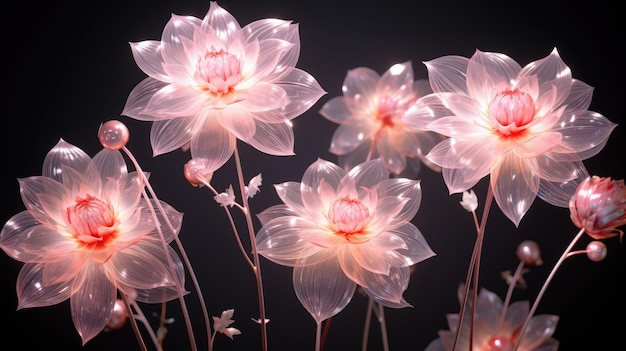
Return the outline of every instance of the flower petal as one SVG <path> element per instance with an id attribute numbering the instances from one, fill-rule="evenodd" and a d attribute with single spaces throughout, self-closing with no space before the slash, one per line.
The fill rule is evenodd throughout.
<path id="1" fill-rule="evenodd" d="M 232 155 L 235 147 L 236 139 L 232 134 L 219 125 L 214 117 L 210 113 L 204 119 L 204 124 L 200 127 L 200 131 L 192 136 L 191 143 L 191 154 L 192 158 L 203 158 L 207 160 L 207 171 L 213 172 L 218 169 L 228 161 Z"/>
<path id="2" fill-rule="evenodd" d="M 282 156 L 289 156 L 294 155 L 294 149 L 295 139 L 291 125 L 285 122 L 283 123 L 266 123 L 255 119 L 255 133 L 247 142 L 256 149 L 269 155 Z"/>
<path id="3" fill-rule="evenodd" d="M 42 176 L 51 178 L 61 183 L 63 173 L 61 168 L 66 167 L 71 168 L 79 172 L 83 172 L 87 167 L 91 159 L 84 151 L 77 147 L 60 139 L 58 143 L 48 152 L 44 160 L 42 168 Z"/>
<path id="4" fill-rule="evenodd" d="M 536 173 L 531 172 L 527 163 L 535 160 L 531 159 L 526 161 L 515 156 L 509 153 L 501 159 L 492 172 L 490 180 L 496 202 L 504 214 L 517 226 L 532 204 L 537 194 L 539 187 L 539 177 Z"/>
<path id="5" fill-rule="evenodd" d="M 298 217 L 291 217 L 285 216 L 273 220 L 267 223 L 258 232 L 256 238 L 258 252 L 266 258 L 275 263 L 286 266 L 294 266 L 297 259 L 314 255 L 323 248 L 306 239 L 320 234 L 319 228 L 317 228 L 309 222 Z M 330 233 L 320 233 L 329 235 Z"/>
<path id="6" fill-rule="evenodd" d="M 51 285 L 47 286 L 43 284 L 43 270 L 46 264 L 38 263 L 25 263 L 18 275 L 16 286 L 18 302 L 18 309 L 49 306 L 57 304 L 71 297 L 71 290 L 72 280 L 64 281 Z"/>

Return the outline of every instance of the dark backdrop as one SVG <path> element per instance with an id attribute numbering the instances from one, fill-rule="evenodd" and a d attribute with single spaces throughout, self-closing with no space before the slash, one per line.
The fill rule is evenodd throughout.
<path id="1" fill-rule="evenodd" d="M 233 341 L 219 334 L 215 350 L 259 350 L 259 328 L 250 320 L 258 315 L 254 278 L 237 249 L 223 212 L 214 202 L 208 190 L 192 188 L 183 177 L 182 168 L 189 156 L 179 151 L 152 158 L 148 139 L 150 124 L 119 116 L 130 90 L 145 77 L 134 62 L 127 42 L 158 38 L 171 13 L 204 17 L 209 1 L 117 0 L 83 2 L 16 2 L 12 10 L 4 12 L 4 74 L 2 223 L 24 209 L 16 178 L 40 175 L 44 154 L 62 138 L 94 155 L 100 148 L 96 135 L 100 122 L 121 118 L 132 132 L 128 146 L 145 169 L 152 173 L 151 181 L 159 197 L 186 214 L 181 236 L 198 276 L 212 316 L 234 307 L 235 326 L 244 332 Z M 327 151 L 335 125 L 317 114 L 323 103 L 340 94 L 346 71 L 363 65 L 382 73 L 395 63 L 412 60 L 416 78 L 426 78 L 425 61 L 451 53 L 470 57 L 476 49 L 506 53 L 522 64 L 547 56 L 556 47 L 577 78 L 596 88 L 591 108 L 618 124 L 602 152 L 585 162 L 590 174 L 625 179 L 623 91 L 624 73 L 623 24 L 618 23 L 618 6 L 596 1 L 559 6 L 543 2 L 417 2 L 392 0 L 369 3 L 358 1 L 220 1 L 220 5 L 236 17 L 242 26 L 260 18 L 275 17 L 299 22 L 302 48 L 298 67 L 310 72 L 328 93 L 306 113 L 295 120 L 296 157 L 270 157 L 240 143 L 246 179 L 262 172 L 264 181 L 260 194 L 250 201 L 254 213 L 278 203 L 272 184 L 290 180 L 299 182 L 306 167 L 318 157 L 336 161 Z M 464 279 L 475 235 L 470 215 L 459 206 L 460 194 L 448 195 L 441 175 L 424 168 L 420 175 L 424 195 L 421 208 L 414 220 L 437 255 L 417 265 L 405 297 L 415 307 L 386 311 L 391 350 L 423 350 L 441 329 L 447 329 L 445 314 L 459 312 L 455 289 Z M 581 255 L 568 259 L 556 275 L 537 311 L 561 316 L 555 335 L 561 341 L 561 350 L 610 350 L 624 344 L 623 246 L 616 237 L 606 241 L 609 253 L 605 261 L 593 263 Z M 553 207 L 537 199 L 517 228 L 493 205 L 487 228 L 480 285 L 504 297 L 507 288 L 499 273 L 516 268 L 515 247 L 528 238 L 539 243 L 545 264 L 526 273 L 527 290 L 516 290 L 512 300 L 534 299 L 550 269 L 578 230 L 571 223 L 567 209 Z M 0 259 L 1 320 L 0 345 L 1 350 L 81 350 L 81 341 L 72 324 L 68 301 L 52 307 L 16 311 L 15 281 L 21 265 L 2 252 Z M 269 326 L 270 350 L 314 350 L 315 323 L 296 299 L 291 283 L 291 270 L 262 259 Z M 345 310 L 333 318 L 325 350 L 360 350 L 366 299 L 357 294 Z M 135 350 L 139 349 L 128 324 L 122 331 L 103 333 L 85 345 L 82 350 Z M 169 304 L 168 316 L 177 318 L 166 338 L 166 350 L 188 350 L 187 337 L 176 302 Z M 214 176 L 213 185 L 220 191 L 236 181 L 232 159 Z M 194 293 L 188 299 L 202 350 L 205 346 L 197 300 Z M 380 350 L 380 337 L 374 322 L 370 350 Z M 486 187 L 484 180 L 475 188 L 482 205 Z M 151 314 L 158 307 L 145 305 L 149 320 L 157 322 Z M 582 249 L 589 240 L 586 236 L 577 247 Z"/>

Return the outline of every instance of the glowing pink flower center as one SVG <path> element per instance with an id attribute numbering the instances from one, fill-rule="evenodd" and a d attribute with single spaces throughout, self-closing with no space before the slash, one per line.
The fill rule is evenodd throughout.
<path id="1" fill-rule="evenodd" d="M 492 336 L 489 340 L 485 346 L 481 351 L 509 351 L 513 349 L 514 343 L 510 338 L 501 336 Z"/>
<path id="2" fill-rule="evenodd" d="M 80 196 L 76 197 L 74 205 L 66 208 L 66 214 L 68 222 L 74 230 L 74 236 L 84 244 L 93 247 L 104 247 L 107 242 L 115 237 L 116 231 L 116 223 L 114 209 L 107 203 L 92 195 L 88 195 L 82 199 Z"/>
<path id="3" fill-rule="evenodd" d="M 381 128 L 386 127 L 393 127 L 398 121 L 398 117 L 400 116 L 398 103 L 397 99 L 392 97 L 386 96 L 379 100 L 378 109 L 376 115 L 378 120 L 381 124 Z"/>
<path id="4" fill-rule="evenodd" d="M 336 200 L 332 205 L 329 212 L 329 217 L 336 234 L 345 236 L 348 241 L 353 234 L 363 234 L 363 228 L 367 225 L 370 215 L 368 208 L 359 200 L 346 197 Z"/>
<path id="5" fill-rule="evenodd" d="M 517 89 L 513 90 L 507 89 L 498 93 L 491 102 L 489 109 L 489 113 L 498 123 L 497 130 L 503 135 L 510 135 L 524 129 L 521 128 L 533 120 L 535 113 L 535 106 L 532 97 L 524 92 Z"/>
<path id="6" fill-rule="evenodd" d="M 206 89 L 212 93 L 218 95 L 229 93 L 233 87 L 237 85 L 240 80 L 240 61 L 237 57 L 227 52 L 221 50 L 218 52 L 210 52 L 200 59 L 198 63 L 198 69 L 195 76 L 207 83 Z"/>

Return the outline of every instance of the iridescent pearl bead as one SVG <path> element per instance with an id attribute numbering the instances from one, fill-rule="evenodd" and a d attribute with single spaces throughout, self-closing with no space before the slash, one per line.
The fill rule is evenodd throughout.
<path id="1" fill-rule="evenodd" d="M 213 173 L 209 171 L 203 159 L 190 159 L 184 166 L 184 175 L 187 180 L 191 185 L 196 186 L 202 186 L 206 184 L 204 183 L 209 183 L 212 178 Z"/>
<path id="2" fill-rule="evenodd" d="M 106 326 L 109 330 L 118 330 L 122 328 L 125 324 L 128 317 L 127 309 L 123 301 L 119 299 L 117 299 L 114 305 L 114 307 L 108 322 Z"/>
<path id="3" fill-rule="evenodd" d="M 592 261 L 597 262 L 601 261 L 605 258 L 607 254 L 607 250 L 606 246 L 603 242 L 599 241 L 592 241 L 587 245 L 586 250 L 588 258 Z"/>
<path id="4" fill-rule="evenodd" d="M 107 149 L 114 150 L 118 150 L 124 147 L 127 143 L 129 139 L 129 131 L 127 127 L 121 122 L 117 120 L 111 120 L 102 124 L 99 129 L 98 133 L 98 137 L 103 147 Z"/>
<path id="5" fill-rule="evenodd" d="M 528 240 L 521 242 L 517 249 L 516 253 L 521 262 L 528 266 L 538 266 L 542 264 L 542 260 L 540 254 L 540 250 L 538 244 L 533 241 Z"/>

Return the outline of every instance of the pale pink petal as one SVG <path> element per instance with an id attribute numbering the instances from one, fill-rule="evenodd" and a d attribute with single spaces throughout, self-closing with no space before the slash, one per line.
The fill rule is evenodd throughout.
<path id="1" fill-rule="evenodd" d="M 22 211 L 9 219 L 4 225 L 0 234 L 0 247 L 6 254 L 19 261 L 26 262 L 37 262 L 48 252 L 47 247 L 51 242 L 55 242 L 63 238 L 51 228 L 43 226 L 27 211 Z"/>
<path id="2" fill-rule="evenodd" d="M 422 197 L 421 185 L 419 180 L 415 180 L 404 178 L 394 178 L 388 180 L 382 181 L 377 189 L 379 201 L 385 201 L 382 199 L 399 199 L 404 202 L 402 199 L 409 199 L 411 200 L 402 207 L 402 211 L 394 214 L 394 222 L 399 225 L 406 221 L 411 221 L 416 214 L 420 206 Z M 377 210 L 377 216 L 379 214 L 380 207 Z"/>
<path id="3" fill-rule="evenodd" d="M 383 252 L 393 251 L 399 249 L 407 249 L 407 244 L 402 238 L 402 237 L 395 234 L 390 231 L 386 232 L 382 232 L 374 236 L 367 242 L 367 246 L 368 250 L 371 250 Z"/>
<path id="4" fill-rule="evenodd" d="M 520 327 L 528 316 L 530 305 L 528 300 L 524 300 L 522 301 L 517 301 L 512 303 L 508 306 L 505 321 L 508 327 L 515 328 Z"/>
<path id="5" fill-rule="evenodd" d="M 279 123 L 268 123 L 257 120 L 255 120 L 255 134 L 248 140 L 246 142 L 258 150 L 270 155 L 281 156 L 289 156 L 294 155 L 294 149 L 295 139 L 291 125 L 287 122 Z"/>
<path id="6" fill-rule="evenodd" d="M 456 138 L 478 139 L 488 137 L 491 131 L 483 126 L 474 123 L 470 120 L 464 118 L 460 118 L 455 116 L 443 117 L 435 120 L 428 124 L 427 128 L 432 131 L 449 137 Z"/>
<path id="7" fill-rule="evenodd" d="M 26 208 L 37 221 L 41 223 L 50 223 L 48 222 L 64 223 L 61 213 L 65 203 L 71 199 L 73 200 L 72 194 L 60 183 L 47 177 L 37 176 L 33 176 L 28 178 L 18 179 L 22 200 Z"/>
<path id="8" fill-rule="evenodd" d="M 239 116 L 241 112 L 253 113 L 274 110 L 284 106 L 290 101 L 284 89 L 278 85 L 263 82 L 259 82 L 249 89 L 238 92 L 238 96 L 242 99 L 237 105 L 238 108 L 231 112 L 230 109 L 234 109 L 234 105 L 229 106 L 229 118 L 234 118 L 231 116 Z"/>
<path id="9" fill-rule="evenodd" d="M 541 180 L 538 191 L 538 196 L 545 201 L 553 205 L 561 207 L 568 207 L 570 199 L 574 195 L 579 184 L 589 176 L 589 175 L 582 161 L 577 160 L 567 163 L 561 163 L 558 168 L 554 168 L 554 172 L 559 172 L 562 174 L 569 174 L 572 178 L 565 181 L 551 181 L 543 179 Z M 550 163 L 553 167 L 559 161 L 557 158 L 556 163 L 554 160 Z M 539 159 L 542 160 L 539 164 L 544 164 L 546 159 Z M 564 173 L 562 170 L 568 171 Z"/>
<path id="10" fill-rule="evenodd" d="M 377 145 L 379 153 L 384 161 L 388 171 L 396 175 L 404 170 L 407 162 L 405 155 L 400 152 L 398 148 L 398 142 L 402 140 L 403 135 L 398 135 L 390 133 L 385 133 L 377 140 Z"/>
<path id="11" fill-rule="evenodd" d="M 86 255 L 81 252 L 70 254 L 57 256 L 55 261 L 48 262 L 45 266 L 43 270 L 41 281 L 44 286 L 49 286 L 59 284 L 65 281 L 72 280 L 77 275 L 84 265 L 86 261 Z"/>
<path id="12" fill-rule="evenodd" d="M 153 156 L 157 156 L 177 149 L 188 143 L 192 135 L 189 131 L 195 123 L 194 119 L 187 117 L 166 120 L 154 121 L 151 128 L 150 134 Z"/>
<path id="13" fill-rule="evenodd" d="M 399 239 L 404 242 L 404 245 L 395 249 L 396 252 L 404 257 L 404 265 L 409 266 L 435 256 L 435 254 L 426 241 L 426 240 L 417 227 L 411 223 L 405 223 L 403 225 L 393 229 L 384 235 L 380 235 L 372 239 L 372 244 L 376 243 L 378 246 L 382 245 L 381 240 L 388 241 L 393 238 L 393 242 Z"/>
<path id="14" fill-rule="evenodd" d="M 570 147 L 578 153 L 581 160 L 584 160 L 597 154 L 606 144 L 611 133 L 617 125 L 598 113 L 590 111 L 578 111 L 574 114 L 564 115 L 553 131 L 560 132 L 563 136 L 563 143 Z"/>
<path id="15" fill-rule="evenodd" d="M 321 115 L 330 121 L 339 124 L 343 124 L 347 122 L 352 116 L 352 111 L 346 103 L 347 98 L 343 96 L 336 96 L 327 101 L 322 107 L 319 112 Z"/>
<path id="16" fill-rule="evenodd" d="M 530 172 L 526 161 L 519 158 L 513 155 L 509 154 L 502 158 L 498 165 L 494 166 L 490 180 L 496 202 L 504 214 L 517 226 L 532 204 L 538 192 L 540 179 L 537 174 Z"/>
<path id="17" fill-rule="evenodd" d="M 325 182 L 330 189 L 337 189 L 346 172 L 334 163 L 318 158 L 315 162 L 308 167 L 303 175 L 301 185 L 301 192 L 303 203 L 309 212 L 319 212 L 319 208 L 323 208 L 322 203 L 325 199 L 320 197 L 320 186 L 322 182 Z"/>
<path id="18" fill-rule="evenodd" d="M 368 100 L 376 95 L 377 82 L 380 78 L 380 75 L 372 69 L 365 67 L 359 67 L 348 71 L 345 78 L 342 86 L 342 90 L 345 97 L 349 99 L 353 99 L 357 101 L 365 99 Z"/>
<path id="19" fill-rule="evenodd" d="M 512 150 L 518 157 L 523 158 L 532 158 L 537 157 L 553 149 L 557 145 L 561 143 L 562 139 L 562 134 L 557 132 L 544 132 L 544 133 L 536 135 L 522 143 L 517 147 Z"/>
<path id="20" fill-rule="evenodd" d="M 172 300 L 177 299 L 182 295 L 183 297 L 189 294 L 189 291 L 185 290 L 180 291 L 174 286 L 166 286 L 148 289 L 136 289 L 124 286 L 121 283 L 119 289 L 131 296 L 134 296 L 136 301 L 149 304 L 154 304 L 167 302 Z"/>
<path id="21" fill-rule="evenodd" d="M 237 85 L 237 89 L 248 89 L 261 82 L 274 83 L 278 77 L 285 75 L 292 67 L 279 66 L 279 61 L 284 53 L 291 52 L 293 44 L 283 40 L 274 38 L 270 39 L 266 39 L 260 42 L 254 41 L 248 44 L 245 49 L 245 56 L 242 67 L 242 76 L 243 80 Z"/>
<path id="22" fill-rule="evenodd" d="M 572 83 L 572 77 L 570 68 L 566 65 L 560 57 L 555 47 L 552 52 L 546 57 L 530 63 L 523 68 L 519 75 L 522 76 L 529 76 L 536 75 L 540 83 L 540 96 L 555 87 L 558 94 L 554 104 L 560 107 L 570 94 Z"/>
<path id="23" fill-rule="evenodd" d="M 518 77 L 521 67 L 515 60 L 503 54 L 476 50 L 474 54 L 471 58 L 467 67 L 466 77 L 468 90 L 468 95 L 476 99 L 479 106 L 486 107 L 494 95 L 494 90 L 500 83 L 504 82 L 509 83 Z"/>
<path id="24" fill-rule="evenodd" d="M 289 43 L 287 51 L 282 51 L 280 55 L 276 55 L 278 59 L 273 66 L 273 71 L 264 76 L 266 80 L 271 81 L 281 78 L 284 74 L 288 73 L 291 68 L 295 67 L 300 54 L 300 44 L 299 25 L 284 20 L 269 18 L 271 19 L 263 19 L 252 22 L 244 27 L 242 30 L 248 41 L 257 40 L 262 42 L 271 39 L 280 39 Z M 273 53 L 273 50 L 268 51 Z"/>
<path id="25" fill-rule="evenodd" d="M 362 278 L 365 284 L 361 284 L 366 292 L 379 303 L 385 306 L 393 308 L 402 308 L 411 306 L 404 299 L 402 295 L 408 286 L 410 275 L 409 267 L 401 267 L 391 266 L 390 271 L 388 275 L 378 274 L 368 271 L 363 270 Z"/>
<path id="26" fill-rule="evenodd" d="M 466 170 L 457 168 L 443 168 L 442 173 L 444 180 L 450 194 L 461 193 L 470 189 L 476 185 L 481 179 L 489 174 L 489 170 L 490 169 L 486 168 L 481 171 L 479 170 L 475 170 L 471 173 L 466 172 Z"/>
<path id="27" fill-rule="evenodd" d="M 204 95 L 193 87 L 189 86 L 174 84 L 170 84 L 155 92 L 147 103 L 144 110 L 140 113 L 147 114 L 166 119 L 195 115 L 204 105 Z"/>
<path id="28" fill-rule="evenodd" d="M 158 205 L 153 198 L 150 201 L 151 207 L 155 209 L 157 216 L 158 222 L 160 225 L 162 234 L 166 243 L 170 243 L 181 230 L 183 218 L 183 214 L 167 203 L 161 200 L 160 200 Z M 141 222 L 145 224 L 152 224 L 153 227 L 158 224 L 154 222 L 151 211 L 146 206 L 142 206 L 141 211 L 142 217 Z M 161 240 L 161 235 L 157 233 L 154 228 L 152 232 L 148 234 Z"/>
<path id="29" fill-rule="evenodd" d="M 194 38 L 194 33 L 198 32 L 198 29 L 201 25 L 201 20 L 192 16 L 183 16 L 172 14 L 170 19 L 165 26 L 161 36 L 162 46 L 162 59 L 164 63 L 173 64 L 184 66 L 191 64 L 190 57 L 186 51 L 186 43 L 190 40 Z M 149 73 L 142 68 L 143 71 L 150 75 Z M 169 82 L 169 80 L 160 79 Z M 153 78 L 159 79 L 157 76 Z"/>
<path id="30" fill-rule="evenodd" d="M 203 158 L 207 160 L 207 170 L 212 172 L 218 169 L 230 159 L 234 151 L 235 145 L 237 139 L 230 133 L 218 124 L 215 118 L 211 113 L 204 117 L 204 124 L 199 128 L 200 132 L 194 134 L 191 140 L 191 154 L 192 158 Z"/>
<path id="31" fill-rule="evenodd" d="M 388 274 L 392 264 L 396 264 L 398 260 L 396 257 L 395 260 L 391 258 L 395 254 L 392 252 L 388 253 L 377 249 L 374 245 L 363 244 L 361 245 L 346 245 L 345 252 L 350 256 L 345 258 L 347 260 L 351 260 L 365 270 L 374 273 L 386 275 Z M 344 258 L 340 256 L 340 261 Z M 349 263 L 347 266 L 351 266 Z"/>
<path id="32" fill-rule="evenodd" d="M 528 325 L 520 343 L 520 348 L 531 350 L 533 350 L 542 344 L 553 335 L 556 330 L 557 324 L 559 320 L 559 316 L 543 314 L 539 315 L 533 316 Z"/>
<path id="33" fill-rule="evenodd" d="M 349 303 L 356 289 L 356 284 L 345 275 L 335 259 L 330 258 L 309 266 L 307 259 L 302 260 L 295 265 L 293 273 L 293 285 L 297 297 L 302 304 L 315 320 L 318 324 L 342 311 Z"/>
<path id="34" fill-rule="evenodd" d="M 218 5 L 216 1 L 211 1 L 210 4 L 209 10 L 205 17 L 203 18 L 201 26 L 203 31 L 207 32 L 210 27 L 214 29 L 216 33 L 223 42 L 228 42 L 243 39 L 241 28 L 236 19 L 226 10 Z"/>
<path id="35" fill-rule="evenodd" d="M 301 184 L 296 182 L 286 182 L 274 185 L 277 194 L 284 203 L 289 209 L 278 209 L 282 212 L 289 211 L 301 216 L 306 215 L 307 211 L 302 201 L 302 196 L 300 190 Z"/>
<path id="36" fill-rule="evenodd" d="M 475 124 L 475 127 L 481 127 L 485 129 L 494 128 L 489 123 L 485 115 L 476 101 L 471 97 L 454 93 L 439 93 L 438 96 L 445 107 L 449 109 L 458 118 L 462 118 L 467 120 L 467 123 Z M 459 131 L 454 129 L 449 128 L 441 130 L 436 130 L 432 128 L 437 125 L 435 121 L 432 127 L 430 124 L 426 128 L 432 131 L 438 132 L 447 136 L 456 136 L 452 133 L 463 133 L 463 130 Z M 458 127 L 458 121 L 453 127 Z M 473 129 L 468 130 L 476 133 Z"/>
<path id="37" fill-rule="evenodd" d="M 395 64 L 385 71 L 377 83 L 377 91 L 382 93 L 398 91 L 398 92 L 407 91 L 411 91 L 414 79 L 412 63 L 411 60 Z"/>
<path id="38" fill-rule="evenodd" d="M 137 172 L 132 172 L 126 178 L 126 182 L 120 185 L 119 191 L 117 192 L 112 189 L 107 189 L 103 191 L 103 193 L 109 194 L 112 206 L 117 209 L 120 220 L 124 220 L 128 218 L 133 214 L 137 207 L 141 198 L 141 193 L 144 186 L 144 181 L 138 177 Z"/>
<path id="39" fill-rule="evenodd" d="M 126 164 L 121 152 L 118 150 L 103 149 L 94 156 L 87 170 L 87 178 L 99 176 L 103 182 L 112 177 L 112 181 L 116 181 L 125 182 L 128 172 Z M 124 179 L 120 178 L 124 177 Z"/>
<path id="40" fill-rule="evenodd" d="M 583 82 L 579 80 L 573 78 L 570 94 L 567 98 L 562 104 L 566 106 L 567 110 L 587 110 L 591 104 L 594 88 Z"/>
<path id="41" fill-rule="evenodd" d="M 47 153 L 42 166 L 42 176 L 50 178 L 60 182 L 62 181 L 62 167 L 69 167 L 80 172 L 84 171 L 87 167 L 91 159 L 83 150 L 61 139 L 60 139 L 58 143 Z"/>
<path id="42" fill-rule="evenodd" d="M 31 308 L 36 307 L 44 307 L 54 305 L 64 301 L 71 297 L 71 290 L 72 280 L 60 282 L 56 284 L 48 286 L 44 285 L 42 275 L 45 264 L 37 263 L 25 263 L 19 273 L 17 279 L 16 287 L 18 302 L 17 309 Z"/>
<path id="43" fill-rule="evenodd" d="M 167 256 L 163 248 L 163 244 L 158 241 L 143 241 L 117 253 L 103 266 L 106 271 L 108 276 L 118 281 L 127 286 L 140 289 L 149 289 L 161 286 L 175 286 L 176 282 L 173 278 Z M 177 277 L 182 274 L 183 265 L 178 256 L 170 252 L 170 257 L 174 264 L 173 268 L 177 271 Z"/>
<path id="44" fill-rule="evenodd" d="M 154 94 L 169 84 L 150 77 L 147 77 L 135 86 L 129 95 L 121 114 L 127 116 L 144 121 L 153 121 L 162 119 L 162 117 L 144 113 L 145 108 Z"/>
<path id="45" fill-rule="evenodd" d="M 312 75 L 298 68 L 294 68 L 283 77 L 275 83 L 284 89 L 289 99 L 289 103 L 281 108 L 281 111 L 287 120 L 290 120 L 301 115 L 314 105 L 326 93 Z"/>
<path id="46" fill-rule="evenodd" d="M 355 167 L 359 164 L 362 163 L 370 157 L 370 159 L 381 157 L 376 150 L 371 151 L 371 139 L 366 139 L 365 141 L 352 151 L 346 154 L 342 155 L 338 155 L 338 161 L 339 165 L 346 170 L 349 170 Z M 338 129 L 342 127 L 340 126 Z"/>
<path id="47" fill-rule="evenodd" d="M 377 131 L 373 127 L 371 120 L 365 119 L 359 119 L 353 123 L 339 125 L 333 134 L 329 150 L 332 153 L 338 155 L 343 155 L 353 151 L 362 144 L 367 142 L 368 146 L 371 142 L 371 137 Z M 364 159 L 361 161 L 365 161 L 365 157 Z"/>
<path id="48" fill-rule="evenodd" d="M 162 50 L 165 45 L 159 41 L 149 40 L 145 41 L 130 43 L 131 51 L 134 59 L 138 67 L 151 78 L 166 83 L 171 83 L 172 80 L 165 71 L 163 67 L 164 59 L 163 60 Z"/>
<path id="49" fill-rule="evenodd" d="M 430 84 L 434 93 L 449 92 L 459 93 L 465 95 L 467 94 L 467 85 L 465 79 L 465 75 L 468 67 L 469 59 L 465 57 L 452 55 L 444 56 L 428 61 L 423 62 L 426 67 L 427 67 Z"/>
<path id="50" fill-rule="evenodd" d="M 83 345 L 102 331 L 108 322 L 115 303 L 117 291 L 115 287 L 106 277 L 99 266 L 91 264 L 84 268 L 86 278 L 80 289 L 71 297 L 70 303 L 72 319 L 76 329 L 81 337 Z"/>
<path id="51" fill-rule="evenodd" d="M 327 235 L 331 233 L 320 233 L 320 229 L 316 228 L 314 224 L 299 217 L 290 217 L 286 216 L 272 220 L 261 228 L 256 235 L 257 248 L 258 252 L 271 261 L 278 264 L 288 266 L 294 266 L 296 259 L 310 256 L 320 251 L 322 247 L 315 245 L 306 239 L 307 234 L 314 235 L 318 234 Z"/>
<path id="52" fill-rule="evenodd" d="M 367 161 L 351 169 L 345 179 L 352 178 L 357 189 L 363 188 L 373 188 L 382 182 L 389 179 L 389 175 L 384 162 L 382 159 L 378 158 L 378 159 Z"/>
<path id="53" fill-rule="evenodd" d="M 260 222 L 262 226 L 269 222 L 271 220 L 279 218 L 285 216 L 297 216 L 298 212 L 291 208 L 291 207 L 284 204 L 279 205 L 275 205 L 268 208 L 262 211 L 256 215 Z M 294 184 L 299 184 L 294 182 Z"/>
<path id="54" fill-rule="evenodd" d="M 256 130 L 252 113 L 245 109 L 238 106 L 231 106 L 226 110 L 229 112 L 219 113 L 215 114 L 217 120 L 221 127 L 225 129 L 234 136 L 239 139 L 246 142 L 253 136 Z"/>
<path id="55" fill-rule="evenodd" d="M 444 106 L 437 94 L 428 94 L 417 100 L 405 113 L 400 119 L 407 124 L 411 128 L 419 130 L 428 130 L 428 124 L 436 120 L 436 118 L 452 115 L 452 112 Z"/>

